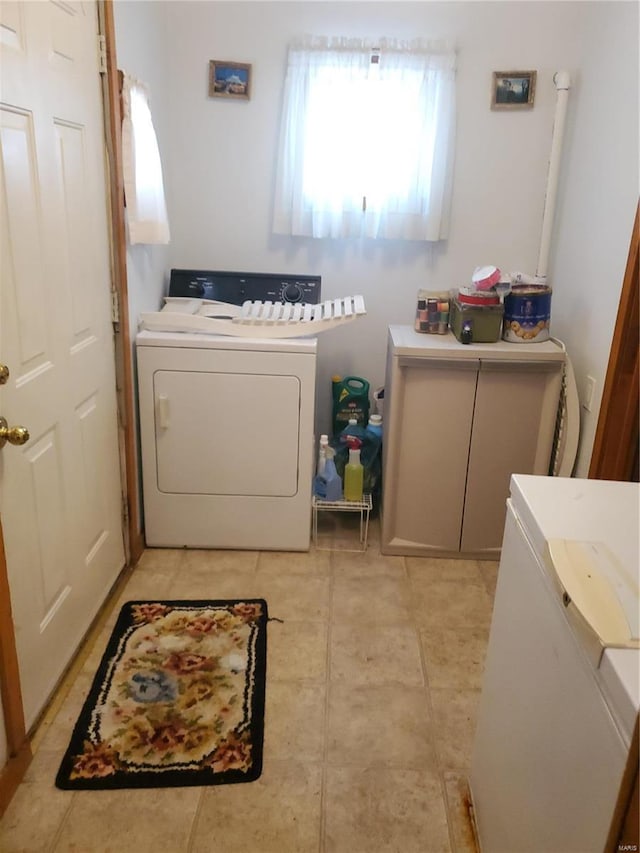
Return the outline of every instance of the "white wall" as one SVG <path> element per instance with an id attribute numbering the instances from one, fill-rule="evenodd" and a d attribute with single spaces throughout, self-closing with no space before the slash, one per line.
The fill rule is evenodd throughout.
<path id="1" fill-rule="evenodd" d="M 551 259 L 554 286 L 553 305 L 554 333 L 565 341 L 576 371 L 580 396 L 584 398 L 585 379 L 589 375 L 596 380 L 592 412 L 582 408 L 581 441 L 575 475 L 587 476 L 612 338 L 638 198 L 638 160 L 639 156 L 638 127 L 638 5 L 634 3 L 613 4 L 594 3 L 589 15 L 579 22 L 579 60 L 576 64 L 567 129 L 567 142 L 553 255 Z"/>
<path id="2" fill-rule="evenodd" d="M 165 90 L 161 106 L 167 113 L 165 160 L 171 233 L 170 266 L 322 274 L 324 297 L 363 293 L 369 314 L 346 329 L 320 335 L 318 430 L 329 429 L 330 377 L 334 372 L 364 376 L 375 387 L 383 383 L 387 325 L 413 322 L 417 288 L 451 288 L 467 282 L 476 264 L 494 263 L 507 271 L 535 272 L 539 243 L 555 102 L 554 71 L 567 69 L 576 82 L 571 92 L 557 219 L 549 271 L 553 286 L 552 333 L 566 339 L 579 375 L 593 373 L 601 391 L 638 188 L 637 5 L 629 2 L 188 2 L 130 3 L 123 0 L 115 5 L 118 19 L 127 7 L 147 6 L 147 15 L 166 19 Z M 288 41 L 300 34 L 454 38 L 458 48 L 458 131 L 452 221 L 449 241 L 431 246 L 405 243 L 289 238 L 271 235 L 271 206 L 281 97 Z M 538 79 L 534 110 L 507 112 L 489 110 L 492 70 L 537 69 Z M 207 98 L 207 72 L 209 59 L 249 62 L 254 67 L 250 102 Z M 128 30 L 131 59 L 147 51 L 145 29 Z M 589 338 L 584 339 L 573 323 L 576 304 L 588 318 Z M 580 472 L 588 462 L 594 424 L 586 422 Z M 602 293 L 604 271 L 609 270 L 606 299 Z"/>

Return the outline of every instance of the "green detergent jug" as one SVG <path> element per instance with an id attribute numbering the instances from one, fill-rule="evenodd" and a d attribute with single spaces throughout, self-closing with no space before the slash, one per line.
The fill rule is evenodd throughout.
<path id="1" fill-rule="evenodd" d="M 369 398 L 369 383 L 362 378 L 351 376 L 341 378 L 335 375 L 332 379 L 333 413 L 333 435 L 337 437 L 347 425 L 350 418 L 355 418 L 358 424 L 364 428 L 368 422 L 370 405 Z"/>

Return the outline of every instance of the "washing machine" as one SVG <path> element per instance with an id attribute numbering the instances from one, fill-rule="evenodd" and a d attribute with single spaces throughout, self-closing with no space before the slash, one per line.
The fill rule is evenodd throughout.
<path id="1" fill-rule="evenodd" d="M 147 546 L 307 551 L 310 542 L 312 481 L 314 460 L 314 424 L 317 341 L 315 337 L 264 339 L 193 333 L 144 330 L 136 336 L 145 534 Z M 249 299 L 263 298 L 274 288 L 282 301 L 319 301 L 319 282 L 311 277 L 253 276 L 248 285 L 247 274 L 223 273 L 226 288 L 236 284 L 235 297 L 227 291 L 224 298 L 239 305 L 246 297 L 250 283 Z M 195 293 L 220 298 L 209 285 L 218 274 L 175 271 L 179 286 L 170 288 L 170 296 L 191 282 Z"/>

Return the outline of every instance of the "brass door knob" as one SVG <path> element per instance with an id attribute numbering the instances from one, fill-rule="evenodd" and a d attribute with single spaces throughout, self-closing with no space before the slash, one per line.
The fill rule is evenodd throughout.
<path id="1" fill-rule="evenodd" d="M 9 427 L 5 418 L 0 416 L 0 449 L 4 446 L 7 441 L 11 444 L 16 445 L 23 445 L 29 440 L 30 435 L 26 427 L 20 426 Z"/>

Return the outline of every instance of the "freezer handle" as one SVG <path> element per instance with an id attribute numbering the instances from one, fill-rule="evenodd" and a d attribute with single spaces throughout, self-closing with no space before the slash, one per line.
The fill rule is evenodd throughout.
<path id="1" fill-rule="evenodd" d="M 637 636 L 637 625 L 635 631 L 630 625 L 620 600 L 614 591 L 611 579 L 605 575 L 609 570 L 616 579 L 616 585 L 622 590 L 627 587 L 637 595 L 637 590 L 633 590 L 634 583 L 608 548 L 602 542 L 586 542 L 563 539 L 550 539 L 547 543 L 548 560 L 560 585 L 563 605 L 568 609 L 573 606 L 587 628 L 596 635 L 602 648 L 610 647 L 623 648 L 640 648 L 640 642 Z"/>

